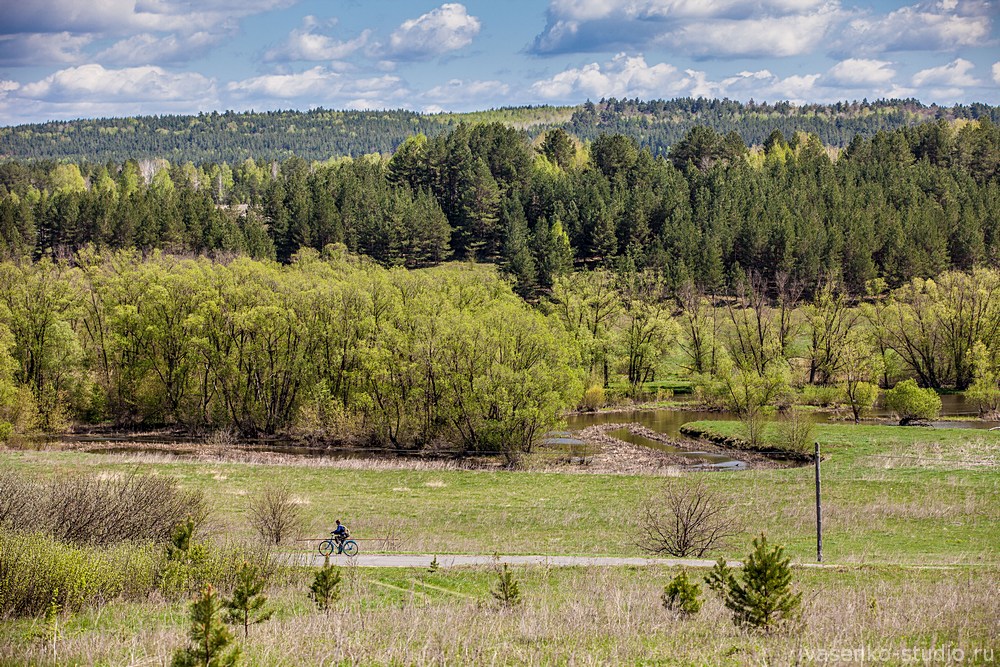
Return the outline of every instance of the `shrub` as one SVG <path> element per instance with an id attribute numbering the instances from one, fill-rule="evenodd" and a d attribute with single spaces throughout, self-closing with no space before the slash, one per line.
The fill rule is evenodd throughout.
<path id="1" fill-rule="evenodd" d="M 795 410 L 790 410 L 785 417 L 777 425 L 778 446 L 782 449 L 797 453 L 808 453 L 812 451 L 815 433 L 815 425 L 812 419 L 807 415 Z"/>
<path id="2" fill-rule="evenodd" d="M 190 645 L 177 651 L 171 663 L 172 667 L 227 667 L 238 664 L 240 656 L 240 647 L 229 648 L 233 640 L 232 634 L 219 618 L 221 609 L 215 589 L 210 584 L 203 587 L 198 598 L 192 603 L 190 612 L 191 628 L 189 633 Z"/>
<path id="3" fill-rule="evenodd" d="M 899 417 L 901 426 L 917 421 L 934 419 L 939 415 L 941 408 L 941 399 L 933 389 L 921 389 L 913 379 L 907 379 L 898 383 L 885 394 L 887 407 Z"/>
<path id="4" fill-rule="evenodd" d="M 701 477 L 692 483 L 682 483 L 677 480 L 668 480 L 658 496 L 649 500 L 640 512 L 639 523 L 642 533 L 637 543 L 642 550 L 655 554 L 665 554 L 681 558 L 692 556 L 702 558 L 706 553 L 723 545 L 727 539 L 739 531 L 738 521 L 732 516 L 724 499 L 710 489 Z"/>
<path id="5" fill-rule="evenodd" d="M 856 423 L 867 413 L 872 409 L 878 399 L 879 389 L 877 385 L 864 381 L 842 383 L 839 387 L 843 394 L 845 401 L 851 408 L 854 419 Z"/>
<path id="6" fill-rule="evenodd" d="M 705 580 L 709 587 L 720 595 L 724 604 L 733 614 L 733 623 L 768 632 L 797 617 L 801 602 L 801 594 L 791 591 L 791 578 L 790 559 L 785 557 L 781 545 L 770 548 L 763 533 L 760 538 L 753 541 L 754 549 L 745 561 L 739 581 L 723 558 L 719 560 Z"/>
<path id="7" fill-rule="evenodd" d="M 602 407 L 606 404 L 605 390 L 600 384 L 593 384 L 588 387 L 584 393 L 581 402 L 580 407 L 585 410 L 594 411 Z"/>
<path id="8" fill-rule="evenodd" d="M 805 405 L 824 407 L 835 405 L 841 400 L 841 393 L 837 387 L 825 385 L 806 385 L 802 390 L 800 398 L 801 403 Z"/>
<path id="9" fill-rule="evenodd" d="M 142 599 L 155 589 L 157 558 L 155 547 L 124 544 L 103 548 L 66 544 L 44 534 L 0 531 L 0 618 L 37 616 L 43 613 L 53 600 L 68 612 L 90 605 L 115 599 Z"/>
<path id="10" fill-rule="evenodd" d="M 270 485 L 265 487 L 255 496 L 251 498 L 248 509 L 249 522 L 264 541 L 277 545 L 302 528 L 303 521 L 301 509 L 292 499 L 291 491 L 287 486 L 279 485 Z"/>
<path id="11" fill-rule="evenodd" d="M 669 610 L 687 615 L 693 615 L 699 612 L 702 606 L 702 601 L 700 597 L 700 586 L 688 579 L 686 571 L 682 570 L 664 589 L 661 598 L 663 606 Z"/>

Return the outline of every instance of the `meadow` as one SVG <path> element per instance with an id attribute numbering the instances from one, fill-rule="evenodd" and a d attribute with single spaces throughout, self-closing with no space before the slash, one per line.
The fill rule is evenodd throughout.
<path id="1" fill-rule="evenodd" d="M 58 479 L 91 472 L 110 477 L 135 468 L 176 479 L 183 490 L 202 491 L 212 510 L 204 535 L 230 551 L 255 539 L 246 515 L 250 499 L 270 484 L 286 484 L 306 520 L 300 538 L 277 551 L 304 553 L 341 517 L 369 554 L 381 546 L 374 538 L 393 537 L 396 552 L 436 554 L 525 554 L 636 556 L 638 510 L 667 483 L 686 484 L 704 478 L 743 518 L 742 532 L 712 556 L 743 559 L 753 536 L 764 533 L 793 557 L 795 586 L 805 594 L 801 624 L 767 636 L 737 628 L 712 592 L 699 616 L 687 620 L 663 609 L 658 596 L 677 569 L 665 567 L 515 567 L 525 603 L 511 611 L 498 608 L 490 594 L 498 575 L 491 566 L 436 570 L 344 567 L 343 597 L 330 614 L 319 613 L 306 594 L 315 569 L 278 566 L 267 589 L 276 615 L 241 641 L 249 664 L 823 664 L 819 650 L 863 649 L 905 664 L 909 649 L 967 651 L 996 647 L 1000 624 L 998 545 L 1000 541 L 1000 432 L 824 423 L 815 433 L 823 448 L 824 569 L 815 569 L 813 466 L 717 473 L 595 474 L 579 463 L 556 471 L 509 470 L 468 470 L 447 462 L 292 459 L 267 462 L 247 453 L 245 461 L 177 458 L 161 454 L 103 454 L 47 448 L 2 451 L 2 465 L 39 479 Z M 0 664 L 161 664 L 186 640 L 187 602 L 152 591 L 144 595 L 105 599 L 62 614 L 54 650 L 44 619 L 7 617 L 0 625 Z M 738 422 L 703 422 L 695 425 L 738 436 Z"/>

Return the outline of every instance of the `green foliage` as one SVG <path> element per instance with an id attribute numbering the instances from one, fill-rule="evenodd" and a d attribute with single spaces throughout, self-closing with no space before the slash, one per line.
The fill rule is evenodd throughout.
<path id="1" fill-rule="evenodd" d="M 64 611 L 76 611 L 92 604 L 115 599 L 144 599 L 156 586 L 157 557 L 153 547 L 124 544 L 101 548 L 76 546 L 36 533 L 0 531 L 0 617 L 11 618 L 42 615 L 54 601 Z"/>
<path id="2" fill-rule="evenodd" d="M 815 422 L 806 414 L 801 411 L 792 409 L 787 412 L 777 425 L 776 432 L 780 448 L 787 451 L 807 454 L 813 451 L 815 436 Z"/>
<path id="3" fill-rule="evenodd" d="M 760 538 L 753 541 L 754 550 L 748 555 L 738 578 L 721 557 L 705 580 L 710 589 L 719 594 L 724 604 L 732 613 L 735 624 L 769 632 L 797 618 L 801 604 L 801 593 L 792 592 L 790 559 L 784 556 L 784 548 L 778 545 L 770 547 L 763 533 Z"/>
<path id="4" fill-rule="evenodd" d="M 323 568 L 317 571 L 313 581 L 310 585 L 311 597 L 319 610 L 329 613 L 334 603 L 339 599 L 341 594 L 340 589 L 342 578 L 340 568 L 329 564 L 329 557 L 327 557 Z"/>
<path id="5" fill-rule="evenodd" d="M 661 596 L 662 605 L 670 611 L 679 612 L 689 616 L 696 614 L 700 611 L 703 602 L 700 597 L 700 585 L 689 580 L 686 571 L 682 570 L 679 574 L 672 579 L 665 587 Z"/>
<path id="6" fill-rule="evenodd" d="M 191 627 L 189 633 L 190 644 L 176 651 L 171 662 L 172 667 L 229 667 L 239 664 L 241 653 L 239 646 L 230 646 L 233 642 L 232 634 L 220 618 L 222 610 L 214 587 L 209 584 L 201 588 L 198 598 L 192 604 L 190 610 Z"/>
<path id="7" fill-rule="evenodd" d="M 898 383 L 885 393 L 886 406 L 900 418 L 900 424 L 906 424 L 914 421 L 934 419 L 941 411 L 941 399 L 933 389 L 924 389 L 917 386 L 916 380 L 908 379 Z"/>
<path id="8" fill-rule="evenodd" d="M 518 582 L 514 577 L 507 564 L 503 563 L 501 568 L 497 572 L 497 577 L 496 586 L 490 592 L 493 598 L 505 609 L 510 609 L 521 604 L 523 601 Z"/>
<path id="9" fill-rule="evenodd" d="M 435 554 L 429 565 L 428 571 L 433 573 L 439 569 L 439 563 Z"/>
<path id="10" fill-rule="evenodd" d="M 266 586 L 266 581 L 258 567 L 244 560 L 236 573 L 236 583 L 230 596 L 224 600 L 223 605 L 226 610 L 226 617 L 228 622 L 242 626 L 244 630 L 244 637 L 248 636 L 250 625 L 260 623 L 270 619 L 274 611 L 266 609 L 267 599 L 263 592 Z"/>
<path id="11" fill-rule="evenodd" d="M 607 400 L 605 394 L 604 387 L 598 384 L 593 384 L 586 389 L 580 403 L 580 407 L 585 410 L 594 411 L 604 406 Z"/>
<path id="12" fill-rule="evenodd" d="M 966 393 L 966 397 L 976 405 L 980 413 L 984 415 L 994 415 L 1000 413 L 1000 360 L 982 341 L 977 341 L 973 347 L 972 354 L 974 373 L 974 380 Z"/>

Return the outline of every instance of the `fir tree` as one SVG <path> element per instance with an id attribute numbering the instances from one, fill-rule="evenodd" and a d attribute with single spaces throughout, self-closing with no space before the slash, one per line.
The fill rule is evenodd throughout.
<path id="1" fill-rule="evenodd" d="M 664 589 L 661 598 L 663 606 L 667 609 L 680 612 L 686 615 L 692 615 L 699 612 L 703 603 L 700 597 L 700 586 L 696 583 L 691 582 L 688 578 L 686 571 L 682 570 Z"/>
<path id="2" fill-rule="evenodd" d="M 491 591 L 491 595 L 505 608 L 511 608 L 520 604 L 522 601 L 518 583 L 514 578 L 505 562 L 498 574 L 497 587 Z"/>

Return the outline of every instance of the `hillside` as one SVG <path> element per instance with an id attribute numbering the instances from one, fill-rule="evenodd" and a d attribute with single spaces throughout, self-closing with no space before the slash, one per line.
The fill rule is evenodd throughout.
<path id="1" fill-rule="evenodd" d="M 892 130 L 936 119 L 973 119 L 987 117 L 1000 124 L 1000 109 L 980 104 L 950 107 L 926 106 L 914 100 L 890 100 L 796 107 L 786 102 L 771 104 L 743 103 L 727 100 L 684 99 L 643 101 L 611 99 L 572 107 L 514 107 L 463 114 L 423 114 L 402 110 L 376 111 L 337 111 L 320 108 L 308 111 L 237 112 L 60 121 L 0 128 L 0 157 L 101 162 L 162 157 L 174 163 L 190 161 L 199 164 L 214 162 L 239 163 L 249 157 L 259 160 L 282 160 L 294 155 L 310 161 L 375 153 L 391 154 L 406 137 L 421 133 L 431 137 L 453 130 L 460 123 L 500 122 L 536 135 L 549 128 L 560 127 L 587 141 L 605 133 L 619 133 L 629 136 L 656 155 L 664 154 L 695 125 L 707 126 L 720 133 L 737 132 L 747 145 L 761 145 L 775 129 L 790 137 L 799 131 L 816 134 L 825 145 L 845 147 L 856 134 L 867 138 L 882 130 Z"/>

